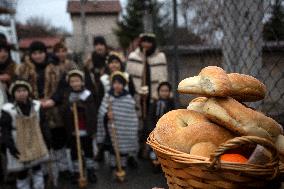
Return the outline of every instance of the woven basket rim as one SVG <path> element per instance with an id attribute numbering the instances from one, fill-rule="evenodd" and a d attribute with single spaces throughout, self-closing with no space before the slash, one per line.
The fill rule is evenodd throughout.
<path id="1" fill-rule="evenodd" d="M 275 156 L 271 162 L 261 165 L 244 163 L 218 162 L 217 165 L 213 165 L 214 161 L 210 158 L 200 156 L 192 155 L 173 149 L 167 146 L 161 144 L 156 140 L 154 136 L 154 132 L 151 132 L 147 140 L 147 144 L 151 146 L 154 150 L 158 152 L 160 156 L 169 157 L 172 161 L 183 164 L 189 165 L 195 165 L 200 164 L 200 166 L 207 166 L 209 169 L 221 171 L 219 170 L 234 171 L 243 172 L 250 175 L 257 175 L 261 174 L 266 175 L 269 180 L 274 178 L 279 175 L 279 171 L 283 172 L 284 165 L 279 163 L 279 157 L 278 153 L 274 145 L 270 142 L 268 140 L 264 139 L 271 146 L 272 150 L 276 150 L 276 152 L 272 152 Z M 243 137 L 235 137 L 238 138 L 247 138 L 251 136 L 245 136 Z M 262 140 L 264 138 L 256 137 L 252 136 L 254 138 L 258 138 Z"/>

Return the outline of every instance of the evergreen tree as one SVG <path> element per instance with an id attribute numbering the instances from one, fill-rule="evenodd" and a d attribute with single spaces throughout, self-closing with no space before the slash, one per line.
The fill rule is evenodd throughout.
<path id="1" fill-rule="evenodd" d="M 122 20 L 118 23 L 118 27 L 119 28 L 114 31 L 116 35 L 118 38 L 120 45 L 123 49 L 127 49 L 132 41 L 139 36 L 140 33 L 143 33 L 143 18 L 144 10 L 143 12 L 144 6 L 143 8 L 144 4 L 142 0 L 128 0 L 128 3 L 126 9 L 126 13 L 122 16 Z M 149 6 L 151 14 L 152 14 L 153 28 L 153 32 L 157 35 L 157 40 L 159 44 L 164 44 L 167 40 L 167 35 L 169 23 L 169 20 L 167 16 L 161 14 L 160 11 L 161 10 L 163 5 L 156 0 L 152 0 L 150 6 Z"/>
<path id="2" fill-rule="evenodd" d="M 265 40 L 270 41 L 275 41 L 284 40 L 284 8 L 282 4 L 281 5 L 281 0 L 276 0 L 274 5 L 273 6 L 272 16 L 271 17 L 269 21 L 264 25 L 263 36 Z"/>
<path id="3" fill-rule="evenodd" d="M 129 44 L 141 33 L 143 32 L 143 1 L 139 0 L 128 0 L 128 3 L 126 8 L 126 12 L 127 13 L 122 16 L 122 21 L 118 22 L 118 29 L 115 30 L 115 33 L 118 38 L 121 47 L 124 49 L 128 48 Z"/>

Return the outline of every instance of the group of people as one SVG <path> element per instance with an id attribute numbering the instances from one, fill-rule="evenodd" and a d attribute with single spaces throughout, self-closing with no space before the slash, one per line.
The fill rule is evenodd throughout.
<path id="1" fill-rule="evenodd" d="M 77 181 L 79 177 L 79 171 L 78 152 L 76 140 L 76 134 L 80 137 L 81 148 L 88 181 L 93 183 L 97 182 L 96 171 L 98 162 L 107 159 L 102 156 L 108 151 L 109 155 L 108 161 L 111 168 L 116 169 L 115 151 L 119 150 L 122 168 L 128 166 L 137 167 L 137 156 L 155 159 L 154 153 L 146 149 L 145 141 L 148 135 L 154 127 L 157 120 L 164 114 L 174 108 L 174 102 L 171 96 L 171 85 L 167 81 L 168 77 L 167 64 L 165 55 L 157 49 L 155 34 L 145 33 L 140 35 L 139 45 L 135 51 L 131 52 L 126 60 L 119 52 L 110 51 L 103 36 L 96 36 L 93 41 L 94 49 L 91 55 L 82 66 L 67 58 L 67 47 L 61 42 L 54 46 L 51 54 L 43 42 L 37 41 L 31 43 L 27 54 L 23 56 L 22 63 L 17 65 L 13 61 L 10 54 L 11 47 L 7 40 L 0 38 L 0 82 L 2 103 L 0 121 L 0 140 L 2 161 L 6 162 L 0 169 L 7 170 L 5 175 L 15 175 L 17 188 L 26 189 L 32 188 L 30 184 L 32 179 L 33 189 L 39 189 L 44 188 L 45 174 L 51 172 L 56 186 L 58 178 L 71 176 L 73 181 Z M 112 128 L 116 130 L 116 136 L 113 136 Z M 115 149 L 114 142 L 115 139 L 118 145 Z"/>

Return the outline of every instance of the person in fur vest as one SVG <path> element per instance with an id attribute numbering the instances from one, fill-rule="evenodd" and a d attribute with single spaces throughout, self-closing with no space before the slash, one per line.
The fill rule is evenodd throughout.
<path id="1" fill-rule="evenodd" d="M 128 164 L 133 167 L 137 167 L 136 155 L 138 148 L 138 119 L 135 108 L 135 101 L 133 98 L 125 88 L 127 81 L 124 74 L 121 72 L 114 72 L 111 77 L 111 88 L 108 93 L 104 97 L 102 103 L 99 110 L 98 119 L 98 126 L 97 139 L 98 143 L 102 143 L 107 146 L 110 153 L 110 159 L 111 167 L 115 167 L 116 164 L 113 146 L 113 137 L 111 137 L 111 122 L 113 122 L 115 126 L 116 130 L 119 151 L 121 156 L 121 165 L 124 167 Z"/>
<path id="2" fill-rule="evenodd" d="M 44 189 L 44 180 L 42 168 L 42 164 L 49 159 L 49 155 L 48 150 L 50 146 L 50 137 L 48 128 L 45 123 L 44 116 L 42 116 L 42 111 L 40 107 L 40 102 L 31 98 L 32 88 L 28 82 L 24 80 L 15 80 L 10 86 L 9 91 L 13 100 L 9 103 L 6 103 L 2 108 L 2 113 L 0 121 L 0 127 L 2 128 L 4 143 L 7 149 L 6 153 L 7 161 L 7 173 L 16 173 L 17 178 L 16 183 L 16 187 L 19 189 L 31 189 L 30 182 L 30 177 L 29 173 L 31 173 L 33 189 Z"/>
<path id="3" fill-rule="evenodd" d="M 51 132 L 52 140 L 52 145 L 53 155 L 55 160 L 53 168 L 54 168 L 54 177 L 58 177 L 58 172 L 60 177 L 69 178 L 69 169 L 68 165 L 67 152 L 65 147 L 66 145 L 66 128 L 64 127 L 62 117 L 60 116 L 62 111 L 62 107 L 63 106 L 59 105 L 54 107 L 46 109 L 45 112 L 46 119 Z M 44 99 L 46 100 L 50 99 L 54 93 L 55 93 L 62 78 L 66 76 L 66 73 L 72 69 L 76 69 L 76 65 L 72 62 L 66 59 L 67 49 L 64 44 L 60 43 L 56 43 L 54 47 L 53 52 L 54 53 L 53 57 L 53 61 L 49 64 L 47 66 L 45 70 L 45 78 Z"/>
<path id="4" fill-rule="evenodd" d="M 94 168 L 94 156 L 92 143 L 96 132 L 97 110 L 94 98 L 90 91 L 84 87 L 84 73 L 79 70 L 72 70 L 67 73 L 66 79 L 71 89 L 69 94 L 65 97 L 64 101 L 66 101 L 66 106 L 63 114 L 64 124 L 67 130 L 67 136 L 68 144 L 71 149 L 71 156 L 73 163 L 73 169 L 74 171 L 72 180 L 77 181 L 79 177 L 79 173 L 78 156 L 77 151 L 75 129 L 74 116 L 72 111 L 72 107 L 73 103 L 77 104 L 78 119 L 80 139 L 81 143 L 81 148 L 84 153 L 85 164 L 87 171 L 87 177 L 89 182 L 94 183 L 98 180 L 97 179 Z"/>
<path id="5" fill-rule="evenodd" d="M 31 85 L 33 89 L 33 94 L 34 98 L 39 99 L 43 99 L 44 97 L 46 79 L 45 76 L 45 72 L 46 68 L 49 64 L 47 54 L 47 49 L 44 43 L 43 43 L 39 41 L 35 41 L 30 44 L 29 49 L 29 58 L 26 58 L 24 62 L 19 65 L 16 70 L 16 75 L 28 81 Z"/>

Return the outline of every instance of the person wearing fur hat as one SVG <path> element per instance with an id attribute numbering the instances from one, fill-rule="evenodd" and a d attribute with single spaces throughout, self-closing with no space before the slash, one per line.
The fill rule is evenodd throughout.
<path id="1" fill-rule="evenodd" d="M 62 118 L 60 114 L 62 107 L 61 105 L 57 105 L 59 106 L 52 107 L 45 110 L 46 119 L 50 128 L 52 137 L 52 146 L 54 158 L 56 161 L 54 162 L 57 166 L 60 178 L 62 176 L 68 179 L 69 172 L 67 156 L 66 147 L 65 149 L 66 141 L 66 130 L 63 124 Z M 54 47 L 53 52 L 53 61 L 47 65 L 45 72 L 45 78 L 44 99 L 46 100 L 51 98 L 56 91 L 61 80 L 66 74 L 69 71 L 76 68 L 76 64 L 70 61 L 66 58 L 67 49 L 64 44 L 60 43 L 56 43 Z"/>
<path id="2" fill-rule="evenodd" d="M 156 89 L 159 83 L 168 80 L 168 76 L 167 63 L 166 59 L 165 54 L 157 49 L 156 36 L 152 33 L 143 33 L 139 36 L 140 38 L 139 47 L 129 54 L 128 59 L 126 66 L 126 70 L 133 78 L 134 83 L 139 95 L 137 99 L 137 103 L 140 108 L 140 114 L 143 119 L 143 123 L 141 123 L 140 136 L 140 142 L 141 142 L 139 154 L 140 157 L 147 158 L 145 142 L 146 140 L 145 134 L 147 130 L 146 119 L 147 114 L 145 113 L 149 111 L 150 104 L 154 99 L 158 97 Z"/>
<path id="3" fill-rule="evenodd" d="M 111 131 L 111 122 L 113 122 L 115 126 L 116 130 L 120 154 L 121 156 L 121 163 L 124 168 L 127 162 L 133 167 L 137 167 L 136 157 L 136 153 L 138 148 L 138 119 L 135 108 L 135 101 L 133 98 L 125 88 L 128 82 L 124 74 L 124 73 L 117 71 L 112 74 L 111 79 L 111 88 L 109 92 L 105 94 L 101 105 L 99 109 L 98 118 L 98 126 L 97 139 L 98 143 L 102 143 L 109 147 L 110 155 L 110 159 L 111 167 L 116 167 L 113 145 L 113 139 L 110 135 Z"/>
<path id="4" fill-rule="evenodd" d="M 89 90 L 85 88 L 84 83 L 85 76 L 83 72 L 79 70 L 72 70 L 67 73 L 66 80 L 70 88 L 70 92 L 66 96 L 64 100 L 66 103 L 63 113 L 64 124 L 66 128 L 67 132 L 67 144 L 71 149 L 71 156 L 73 163 L 73 179 L 71 180 L 77 181 L 79 177 L 79 170 L 77 150 L 76 144 L 74 116 L 72 110 L 72 106 L 75 101 L 77 105 L 78 118 L 79 130 L 82 151 L 84 152 L 85 165 L 87 170 L 87 177 L 89 182 L 94 183 L 98 180 L 97 179 L 94 168 L 94 156 L 92 143 L 97 129 L 97 110 L 95 102 L 93 96 Z"/>
<path id="5" fill-rule="evenodd" d="M 106 60 L 107 67 L 106 71 L 100 78 L 101 81 L 104 86 L 104 92 L 106 93 L 110 90 L 111 86 L 110 75 L 111 75 L 115 72 L 118 71 L 122 71 L 128 81 L 129 81 L 125 88 L 133 97 L 135 94 L 135 88 L 132 77 L 126 72 L 123 72 L 123 69 L 124 71 L 123 58 L 119 53 L 112 51 L 111 51 L 107 57 Z"/>
<path id="6" fill-rule="evenodd" d="M 44 180 L 42 168 L 42 164 L 49 159 L 49 155 L 48 150 L 50 146 L 50 137 L 48 128 L 45 124 L 44 116 L 42 116 L 42 111 L 40 107 L 40 102 L 31 98 L 32 88 L 28 82 L 24 80 L 19 79 L 16 80 L 10 85 L 9 90 L 12 98 L 12 102 L 6 103 L 2 108 L 0 123 L 0 127 L 2 128 L 4 143 L 7 149 L 6 153 L 7 161 L 7 173 L 14 173 L 17 175 L 16 186 L 19 189 L 28 189 L 32 188 L 30 185 L 30 176 L 32 177 L 33 189 L 44 189 Z"/>
<path id="7" fill-rule="evenodd" d="M 47 56 L 47 49 L 44 43 L 43 43 L 39 41 L 35 41 L 30 44 L 29 49 L 29 58 L 18 66 L 16 72 L 17 76 L 21 77 L 25 79 L 30 82 L 34 91 L 33 90 L 33 95 L 36 99 L 40 99 L 44 98 L 44 92 L 46 79 L 45 76 L 45 71 L 48 64 L 49 64 Z"/>
<path id="8" fill-rule="evenodd" d="M 102 36 L 97 36 L 93 38 L 93 42 L 94 50 L 91 55 L 87 60 L 84 65 L 84 69 L 86 82 L 86 86 L 89 90 L 93 89 L 95 90 L 97 95 L 99 95 L 95 97 L 98 99 L 99 105 L 104 95 L 104 87 L 102 83 L 101 82 L 100 77 L 105 73 L 106 65 L 106 58 L 108 54 L 108 47 L 105 38 Z"/>

